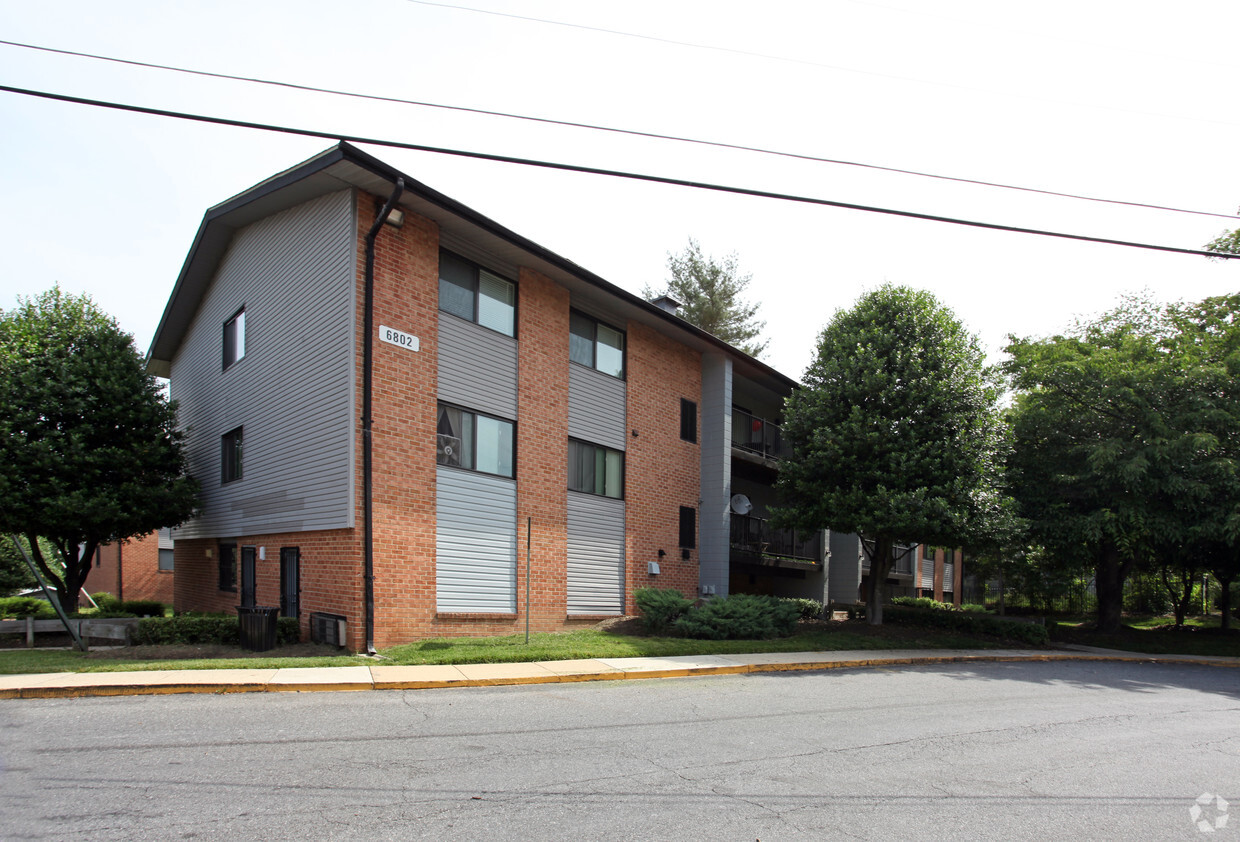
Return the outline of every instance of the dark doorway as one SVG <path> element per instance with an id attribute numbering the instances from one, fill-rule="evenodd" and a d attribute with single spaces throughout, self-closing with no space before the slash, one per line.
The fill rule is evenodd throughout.
<path id="1" fill-rule="evenodd" d="M 282 617 L 298 618 L 299 614 L 299 547 L 283 547 L 280 552 L 281 597 L 280 606 Z"/>
<path id="2" fill-rule="evenodd" d="M 254 607 L 256 592 L 256 548 L 252 546 L 242 546 L 241 551 L 241 607 Z"/>

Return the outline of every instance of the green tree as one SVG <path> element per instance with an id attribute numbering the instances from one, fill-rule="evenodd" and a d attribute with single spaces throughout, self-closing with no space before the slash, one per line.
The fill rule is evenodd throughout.
<path id="1" fill-rule="evenodd" d="M 36 587 L 38 583 L 10 538 L 6 535 L 0 535 L 0 597 L 10 596 L 18 591 Z"/>
<path id="2" fill-rule="evenodd" d="M 668 254 L 669 279 L 664 293 L 682 304 L 679 315 L 687 321 L 752 356 L 759 357 L 766 349 L 768 341 L 757 341 L 766 323 L 755 319 L 760 305 L 746 303 L 742 297 L 753 276 L 740 273 L 735 253 L 720 260 L 702 253 L 697 241 L 691 238 L 686 249 L 678 255 Z M 646 286 L 643 296 L 650 300 L 661 294 Z"/>
<path id="3" fill-rule="evenodd" d="M 118 541 L 184 522 L 196 510 L 197 484 L 186 475 L 180 432 L 176 428 L 174 406 L 168 401 L 127 334 L 86 297 L 72 296 L 55 288 L 0 315 L 0 534 L 24 535 L 39 570 L 55 588 L 66 610 L 73 610 L 98 545 Z M 49 559 L 44 548 L 50 545 L 54 557 Z"/>
<path id="4" fill-rule="evenodd" d="M 982 351 L 951 311 L 926 292 L 887 285 L 863 297 L 851 310 L 837 312 L 818 339 L 817 355 L 803 379 L 803 388 L 792 394 L 786 402 L 784 431 L 795 457 L 782 463 L 778 484 L 784 504 L 777 515 L 783 523 L 806 529 L 825 528 L 862 535 L 870 562 L 867 619 L 879 625 L 893 548 L 902 543 L 981 547 L 988 532 L 999 529 L 1008 509 L 1002 489 L 1002 468 L 1008 435 L 998 406 L 1001 389 L 994 372 L 984 365 Z"/>
<path id="5" fill-rule="evenodd" d="M 1040 340 L 1011 339 L 1009 370 L 1020 393 L 1012 411 L 1015 445 L 1008 477 L 1033 536 L 1058 563 L 1092 571 L 1098 603 L 1098 628 L 1104 632 L 1116 632 L 1121 626 L 1124 582 L 1135 570 L 1176 563 L 1187 570 L 1202 541 L 1231 540 L 1240 534 L 1234 516 L 1238 489 L 1236 477 L 1237 388 L 1225 362 L 1205 360 L 1222 346 L 1187 327 L 1191 318 L 1141 299 L 1130 299 L 1094 322 L 1079 324 L 1068 334 Z"/>

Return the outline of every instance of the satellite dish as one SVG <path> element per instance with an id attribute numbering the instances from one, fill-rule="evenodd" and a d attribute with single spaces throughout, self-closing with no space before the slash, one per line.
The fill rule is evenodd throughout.
<path id="1" fill-rule="evenodd" d="M 745 515 L 749 514 L 753 510 L 753 505 L 750 499 L 745 494 L 736 494 L 731 497 L 730 504 L 732 511 L 738 514 Z"/>

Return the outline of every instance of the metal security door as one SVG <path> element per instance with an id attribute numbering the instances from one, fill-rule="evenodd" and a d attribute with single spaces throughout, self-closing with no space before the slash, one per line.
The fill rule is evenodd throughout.
<path id="1" fill-rule="evenodd" d="M 251 546 L 243 546 L 241 550 L 241 607 L 255 607 L 256 578 L 256 548 Z"/>
<path id="2" fill-rule="evenodd" d="M 281 549 L 280 563 L 281 577 L 281 616 L 295 618 L 299 617 L 299 547 L 286 547 Z"/>

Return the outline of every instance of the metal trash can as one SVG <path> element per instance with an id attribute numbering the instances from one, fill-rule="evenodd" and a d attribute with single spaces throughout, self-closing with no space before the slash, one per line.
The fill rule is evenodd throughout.
<path id="1" fill-rule="evenodd" d="M 279 608 L 268 606 L 237 606 L 240 629 L 240 647 L 257 652 L 267 651 L 275 647 L 277 622 Z"/>

